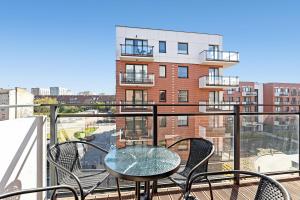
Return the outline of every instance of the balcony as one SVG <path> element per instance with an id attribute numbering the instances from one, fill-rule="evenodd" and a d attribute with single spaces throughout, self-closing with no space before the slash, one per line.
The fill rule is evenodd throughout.
<path id="1" fill-rule="evenodd" d="M 130 101 L 121 101 L 122 106 L 120 106 L 120 113 L 143 113 L 152 112 L 152 106 L 154 103 L 155 102 L 149 101 L 150 102 L 142 101 L 134 101 L 136 102 Z"/>
<path id="2" fill-rule="evenodd" d="M 289 93 L 287 92 L 276 92 L 275 91 L 274 96 L 289 96 Z"/>
<path id="3" fill-rule="evenodd" d="M 140 73 L 120 73 L 119 80 L 120 87 L 121 86 L 131 86 L 148 87 L 153 87 L 155 84 L 155 76 L 154 74 Z"/>
<path id="4" fill-rule="evenodd" d="M 199 88 L 228 88 L 239 87 L 239 77 L 223 76 L 204 76 L 199 78 Z"/>
<path id="5" fill-rule="evenodd" d="M 121 60 L 136 61 L 153 61 L 153 46 L 137 45 L 135 45 L 121 44 L 121 54 L 120 58 Z"/>
<path id="6" fill-rule="evenodd" d="M 290 193 L 293 199 L 298 199 L 299 195 L 297 188 L 300 184 L 299 171 L 299 124 L 295 123 L 292 128 L 277 132 L 273 131 L 277 125 L 271 120 L 275 116 L 279 116 L 285 121 L 292 118 L 297 122 L 300 113 L 254 113 L 250 116 L 262 116 L 263 131 L 260 132 L 243 128 L 243 122 L 247 119 L 246 125 L 256 124 L 256 120 L 251 118 L 245 113 L 231 111 L 223 114 L 217 113 L 190 113 L 183 109 L 181 114 L 177 109 L 173 112 L 167 112 L 168 106 L 153 104 L 148 106 L 152 108 L 150 113 L 141 113 L 134 116 L 150 118 L 146 127 L 142 128 L 137 131 L 126 128 L 122 120 L 133 115 L 115 113 L 117 107 L 124 105 L 118 104 L 62 105 L 58 104 L 44 105 L 35 105 L 35 112 L 32 117 L 26 118 L 5 120 L 0 122 L 0 132 L 10 134 L 3 134 L 1 146 L 1 172 L 5 181 L 3 187 L 8 189 L 11 185 L 16 190 L 27 188 L 46 186 L 46 179 L 52 182 L 55 172 L 53 168 L 46 169 L 47 141 L 50 145 L 68 140 L 79 140 L 73 137 L 77 131 L 81 131 L 86 128 L 92 126 L 94 131 L 90 134 L 92 143 L 102 147 L 108 151 L 114 148 L 124 147 L 120 143 L 127 145 L 151 145 L 160 144 L 160 141 L 174 136 L 187 137 L 199 137 L 198 127 L 199 123 L 208 130 L 215 130 L 209 128 L 208 116 L 215 115 L 224 119 L 225 135 L 219 134 L 206 137 L 214 143 L 216 148 L 216 153 L 209 161 L 209 170 L 220 171 L 235 169 L 257 171 L 273 176 L 283 184 Z M 214 196 L 220 199 L 254 199 L 255 191 L 257 184 L 257 179 L 240 179 L 241 185 L 232 185 L 229 176 L 217 176 L 212 183 Z M 189 131 L 183 132 L 181 128 L 172 128 L 165 133 L 159 125 L 159 117 L 166 116 L 171 127 L 174 120 L 177 120 L 178 114 L 189 115 L 189 120 L 196 120 L 190 124 Z M 97 189 L 93 195 L 88 196 L 87 199 L 118 199 L 115 190 L 116 184 L 113 177 L 109 176 L 107 181 Z M 179 199 L 182 191 L 177 187 L 173 187 L 168 180 L 158 180 L 158 192 L 153 199 Z M 85 168 L 95 168 L 104 156 L 95 154 L 95 150 L 82 147 L 79 160 Z M 123 199 L 134 199 L 134 182 L 120 181 Z M 200 198 L 208 199 L 209 190 L 206 183 L 194 185 L 192 194 Z M 58 109 L 67 106 L 82 108 L 78 112 L 70 113 L 60 113 Z M 101 110 L 105 107 L 108 111 L 90 113 L 83 111 L 87 107 Z M 190 149 L 178 148 L 179 154 L 188 155 Z M 106 118 L 119 118 L 113 122 L 97 122 Z M 130 138 L 135 141 L 128 140 L 120 135 L 121 129 Z M 68 199 L 68 193 L 63 196 L 59 196 L 61 200 Z M 186 105 L 182 107 L 196 107 L 200 105 Z M 182 108 L 181 104 L 171 106 Z M 186 163 L 186 158 L 182 156 L 182 161 Z M 221 131 L 222 127 L 215 127 Z M 45 114 L 43 118 L 40 113 Z M 16 181 L 16 174 L 19 176 Z M 161 107 L 165 109 L 156 109 Z"/>
<path id="7" fill-rule="evenodd" d="M 202 113 L 209 112 L 214 112 L 221 111 L 219 112 L 229 111 L 233 111 L 234 109 L 234 105 L 238 105 L 240 103 L 238 102 L 210 102 L 200 101 L 199 104 L 199 112 L 204 112 Z"/>
<path id="8" fill-rule="evenodd" d="M 257 96 L 257 92 L 255 91 L 243 91 L 242 94 L 242 96 Z"/>
<path id="9" fill-rule="evenodd" d="M 205 50 L 200 53 L 200 64 L 207 65 L 215 65 L 219 66 L 228 67 L 233 65 L 239 63 L 239 54 L 238 52 L 226 51 L 215 51 Z"/>

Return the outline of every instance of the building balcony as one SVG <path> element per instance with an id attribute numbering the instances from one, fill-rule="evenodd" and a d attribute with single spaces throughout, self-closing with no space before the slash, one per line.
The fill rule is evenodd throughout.
<path id="1" fill-rule="evenodd" d="M 122 73 L 122 72 L 120 73 L 119 82 L 120 86 L 132 86 L 149 87 L 153 87 L 155 84 L 155 76 L 154 74 L 138 73 Z"/>
<path id="2" fill-rule="evenodd" d="M 239 77 L 223 76 L 204 76 L 199 78 L 199 88 L 227 88 L 238 87 L 239 85 Z"/>
<path id="3" fill-rule="evenodd" d="M 237 63 L 239 63 L 239 54 L 238 52 L 226 51 L 215 51 L 205 50 L 200 53 L 200 64 L 207 65 L 220 65 L 224 67 L 228 67 L 233 65 Z"/>
<path id="4" fill-rule="evenodd" d="M 253 101 L 243 101 L 242 104 L 245 105 L 254 105 L 258 103 L 254 101 Z"/>
<path id="5" fill-rule="evenodd" d="M 152 112 L 152 106 L 154 103 L 155 102 L 149 101 L 150 102 L 144 101 L 134 101 L 136 102 L 130 101 L 121 101 L 120 104 L 121 104 L 120 109 L 120 113 L 145 113 Z"/>
<path id="6" fill-rule="evenodd" d="M 289 93 L 287 92 L 276 92 L 275 91 L 274 96 L 289 96 Z"/>
<path id="7" fill-rule="evenodd" d="M 216 112 L 221 111 L 219 112 L 228 111 L 233 111 L 234 109 L 233 105 L 237 105 L 240 103 L 238 102 L 208 102 L 202 101 L 204 102 L 199 102 L 199 112 Z"/>
<path id="8" fill-rule="evenodd" d="M 257 92 L 255 91 L 243 91 L 242 94 L 242 96 L 257 96 Z"/>
<path id="9" fill-rule="evenodd" d="M 138 61 L 153 61 L 153 46 L 139 45 L 133 45 L 125 44 L 121 44 L 121 53 L 120 58 L 121 60 Z"/>

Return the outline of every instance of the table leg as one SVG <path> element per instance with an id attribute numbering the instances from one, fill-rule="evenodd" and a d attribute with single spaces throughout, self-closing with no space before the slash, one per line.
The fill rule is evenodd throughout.
<path id="1" fill-rule="evenodd" d="M 136 182 L 136 198 L 137 200 L 141 199 L 140 190 L 140 182 Z"/>

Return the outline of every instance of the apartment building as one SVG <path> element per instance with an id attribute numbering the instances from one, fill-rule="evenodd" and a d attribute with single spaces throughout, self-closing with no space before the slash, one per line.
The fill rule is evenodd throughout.
<path id="1" fill-rule="evenodd" d="M 239 78 L 234 76 L 230 77 L 223 76 L 223 71 L 239 62 L 239 53 L 232 51 L 223 51 L 223 36 L 218 34 L 213 34 L 189 32 L 155 29 L 120 26 L 116 26 L 116 102 L 126 104 L 135 104 L 135 106 L 122 106 L 117 112 L 124 113 L 151 112 L 151 107 L 137 105 L 139 104 L 202 104 L 206 106 L 173 106 L 159 107 L 158 112 L 186 112 L 192 113 L 201 112 L 209 112 L 223 109 L 223 107 L 217 106 L 213 106 L 213 104 L 222 104 L 224 88 L 239 87 Z M 185 116 L 159 117 L 158 137 L 160 145 L 169 141 L 167 140 L 178 136 L 211 137 L 217 145 L 220 138 L 218 147 L 222 148 L 222 142 L 225 132 L 222 116 L 197 117 Z M 151 140 L 152 136 L 152 121 L 151 117 L 127 117 L 124 119 L 117 119 L 117 131 L 121 134 L 118 143 L 121 145 L 129 141 Z"/>
<path id="2" fill-rule="evenodd" d="M 280 113 L 287 112 L 298 112 L 299 108 L 300 100 L 300 83 L 263 83 L 264 93 L 264 104 L 268 106 L 264 106 L 264 112 L 276 112 Z M 293 116 L 279 115 L 268 118 L 267 124 L 268 124 L 275 129 L 280 131 L 285 130 L 295 130 L 297 123 L 297 117 Z"/>
<path id="3" fill-rule="evenodd" d="M 38 88 L 31 88 L 31 92 L 34 96 L 41 95 L 50 95 L 50 89 L 48 88 L 42 88 L 36 87 Z"/>
<path id="4" fill-rule="evenodd" d="M 0 87 L 0 105 L 32 105 L 33 103 L 33 95 L 25 89 L 23 88 L 5 89 L 1 89 Z M 9 107 L 0 107 L 0 121 L 5 120 L 10 120 L 12 119 L 25 117 L 34 115 L 33 114 L 33 107 L 21 107 L 17 108 L 13 107 L 7 108 Z"/>
<path id="5" fill-rule="evenodd" d="M 224 93 L 224 101 L 228 103 L 229 104 L 236 104 L 240 105 L 241 112 L 263 112 L 263 106 L 258 106 L 263 104 L 263 100 L 264 94 L 263 84 L 254 82 L 239 82 L 239 87 L 226 89 Z M 253 116 L 242 116 L 242 123 L 241 123 L 243 132 L 244 131 L 262 131 L 263 129 L 263 116 L 255 116 L 251 115 Z"/>

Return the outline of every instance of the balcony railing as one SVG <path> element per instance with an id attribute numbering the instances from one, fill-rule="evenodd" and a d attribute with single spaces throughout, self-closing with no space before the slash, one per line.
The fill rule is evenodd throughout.
<path id="1" fill-rule="evenodd" d="M 154 74 L 140 73 L 120 73 L 119 81 L 121 86 L 137 86 L 135 85 L 144 86 L 154 86 L 155 84 L 155 76 Z"/>
<path id="2" fill-rule="evenodd" d="M 289 96 L 289 93 L 287 92 L 275 92 L 274 95 L 277 96 Z"/>
<path id="3" fill-rule="evenodd" d="M 141 45 L 137 45 L 121 44 L 121 56 L 129 56 L 146 57 L 153 57 L 153 46 Z"/>
<path id="4" fill-rule="evenodd" d="M 120 112 L 124 113 L 125 112 L 152 112 L 152 105 L 155 103 L 151 101 L 121 101 L 122 106 L 120 106 Z"/>
<path id="5" fill-rule="evenodd" d="M 238 105 L 241 103 L 237 102 L 210 102 L 200 101 L 199 104 L 199 112 L 208 112 L 225 111 L 233 111 L 234 109 L 234 105 Z"/>
<path id="6" fill-rule="evenodd" d="M 234 87 L 238 87 L 239 85 L 239 77 L 225 76 L 204 76 L 199 78 L 199 88 L 215 88 Z"/>
<path id="7" fill-rule="evenodd" d="M 119 113 L 117 108 L 120 106 L 129 106 L 126 104 L 46 104 L 42 105 L 36 105 L 35 112 L 38 110 L 45 115 L 49 116 L 49 120 L 41 120 L 45 123 L 48 123 L 49 131 L 41 125 L 36 130 L 46 130 L 50 146 L 58 142 L 62 142 L 62 136 L 67 137 L 67 140 L 72 140 L 77 131 L 94 126 L 93 138 L 92 142 L 108 150 L 113 146 L 119 147 L 119 141 L 123 142 L 127 145 L 141 144 L 159 146 L 175 142 L 172 138 L 197 137 L 204 137 L 209 139 L 215 144 L 216 150 L 215 154 L 209 162 L 209 170 L 226 170 L 228 165 L 230 169 L 258 171 L 270 174 L 279 174 L 300 173 L 299 158 L 299 144 L 300 128 L 299 130 L 300 105 L 297 105 L 297 113 L 285 112 L 286 113 L 263 112 L 241 112 L 243 105 L 231 105 L 234 109 L 228 112 L 211 112 L 207 113 L 197 112 L 199 104 L 166 104 L 140 105 L 151 107 L 151 112 L 143 113 Z M 224 133 L 220 131 L 217 136 L 208 131 L 215 131 L 206 126 L 212 121 L 208 121 L 208 116 L 217 116 L 222 119 L 223 129 Z M 102 155 L 96 155 L 87 148 L 82 153 L 80 160 L 85 166 L 94 166 L 95 159 L 100 160 Z M 243 121 L 247 120 L 247 123 L 251 123 L 250 119 L 257 115 L 258 120 L 252 121 L 255 125 L 256 121 L 263 124 L 263 130 L 255 130 L 251 131 L 243 128 Z M 179 116 L 188 116 L 188 120 L 195 120 L 187 127 L 179 127 L 175 124 Z M 288 128 L 283 128 L 278 131 L 278 125 L 274 124 L 275 116 L 278 116 L 285 121 L 289 120 Z M 83 108 L 80 112 L 74 113 L 63 113 L 59 112 L 60 108 L 69 106 L 73 107 Z M 135 118 L 133 123 L 137 127 L 136 137 L 133 129 L 126 127 L 125 122 L 126 118 Z M 83 111 L 86 107 L 98 109 L 109 108 L 109 112 L 91 112 Z M 114 179 L 110 179 L 103 188 L 98 189 L 102 191 L 115 186 Z M 33 129 L 31 125 L 21 126 L 10 123 L 17 128 L 15 133 L 23 127 L 23 132 L 27 133 L 25 129 Z M 167 118 L 167 127 L 160 127 L 160 121 L 163 116 Z M 146 126 L 141 126 L 137 118 L 144 118 L 148 121 Z M 125 189 L 130 189 L 131 183 L 125 182 L 121 182 L 121 187 Z M 116 118 L 115 122 L 99 122 L 106 118 Z M 284 162 L 284 165 L 272 165 L 272 163 Z M 37 152 L 44 155 L 40 157 L 46 156 L 45 150 Z M 166 186 L 164 182 L 159 182 L 160 187 Z M 0 123 L 0 131 L 6 128 Z M 55 170 L 50 168 L 50 174 L 54 174 Z M 188 152 L 183 152 L 181 148 L 179 152 L 183 155 Z M 27 158 L 27 163 L 37 159 L 28 160 Z M 35 159 L 38 153 L 34 152 Z M 47 113 L 42 107 L 47 108 Z M 9 135 L 4 137 L 11 139 Z M 54 176 L 50 176 L 52 182 Z M 269 107 L 275 105 L 265 105 Z M 211 106 L 220 106 L 218 105 L 208 105 Z M 222 123 L 213 121 L 213 123 Z M 194 111 L 190 110 L 194 107 Z M 196 123 L 200 123 L 199 127 Z M 125 134 L 121 134 L 122 130 Z M 39 166 L 46 166 L 42 164 Z"/>
<path id="8" fill-rule="evenodd" d="M 203 64 L 213 64 L 211 63 L 221 64 L 225 66 L 229 66 L 231 65 L 239 62 L 239 54 L 238 52 L 228 51 L 217 51 L 209 50 L 205 50 L 200 53 L 200 63 Z"/>
<path id="9" fill-rule="evenodd" d="M 257 92 L 255 91 L 243 91 L 242 94 L 242 96 L 257 96 Z"/>

